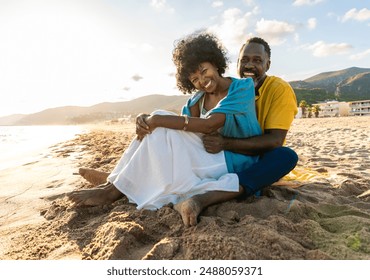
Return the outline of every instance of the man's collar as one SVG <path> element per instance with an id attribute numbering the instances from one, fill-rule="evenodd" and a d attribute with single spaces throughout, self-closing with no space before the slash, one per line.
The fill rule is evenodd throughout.
<path id="1" fill-rule="evenodd" d="M 264 76 L 264 77 L 255 88 L 255 95 L 258 96 L 259 96 L 259 89 L 263 84 L 267 77 L 267 75 Z"/>

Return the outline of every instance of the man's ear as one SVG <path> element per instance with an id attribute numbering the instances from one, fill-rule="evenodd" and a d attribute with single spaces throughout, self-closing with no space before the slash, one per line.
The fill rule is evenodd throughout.
<path id="1" fill-rule="evenodd" d="M 266 64 L 266 71 L 264 72 L 267 72 L 270 68 L 271 62 L 270 58 Z"/>

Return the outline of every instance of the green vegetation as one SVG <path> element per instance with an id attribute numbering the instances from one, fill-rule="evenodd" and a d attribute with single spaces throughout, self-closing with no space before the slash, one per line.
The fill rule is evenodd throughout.
<path id="1" fill-rule="evenodd" d="M 370 99 L 370 68 L 364 68 L 353 67 L 341 70 L 322 73 L 301 81 L 292 81 L 290 83 L 296 94 L 298 105 L 303 99 L 309 105 L 329 100 L 333 100 L 345 102 Z"/>
<path id="2" fill-rule="evenodd" d="M 333 101 L 333 100 L 347 102 L 361 100 L 365 100 L 370 99 L 370 95 L 368 93 L 364 93 L 360 94 L 355 91 L 351 93 L 343 91 L 340 95 L 335 94 L 334 92 L 330 92 L 324 89 L 306 89 L 298 88 L 294 90 L 297 99 L 297 103 L 300 104 L 302 100 L 306 102 L 308 106 L 309 105 L 326 101 L 328 100 Z"/>
<path id="3" fill-rule="evenodd" d="M 300 101 L 298 106 L 301 108 L 302 112 L 302 117 L 305 118 L 306 116 L 306 111 L 308 107 L 307 102 L 304 100 L 302 100 Z"/>
<path id="4" fill-rule="evenodd" d="M 321 110 L 319 105 L 314 105 L 312 108 L 312 114 L 313 112 L 316 118 L 319 117 L 319 113 Z"/>
<path id="5" fill-rule="evenodd" d="M 359 251 L 361 247 L 361 240 L 357 232 L 356 234 L 352 235 L 348 238 L 347 246 L 353 250 L 355 251 Z"/>
<path id="6" fill-rule="evenodd" d="M 326 90 L 322 89 L 294 89 L 294 91 L 296 95 L 298 104 L 300 104 L 302 100 L 306 102 L 306 104 L 312 105 L 313 104 L 325 101 L 326 100 L 333 100 L 344 101 L 342 100 L 338 100 L 338 97 L 333 93 L 328 93 Z M 353 100 L 349 100 L 347 101 L 351 101 Z"/>

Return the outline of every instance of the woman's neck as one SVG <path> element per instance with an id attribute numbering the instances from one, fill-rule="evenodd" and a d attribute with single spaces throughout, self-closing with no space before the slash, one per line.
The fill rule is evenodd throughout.
<path id="1" fill-rule="evenodd" d="M 212 94 L 218 96 L 226 96 L 230 85 L 232 81 L 230 80 L 232 79 L 228 78 L 221 77 L 220 80 L 219 84 L 215 91 L 210 94 Z"/>
<path id="2" fill-rule="evenodd" d="M 208 111 L 215 107 L 218 103 L 221 100 L 227 95 L 229 87 L 232 81 L 230 78 L 222 78 L 221 77 L 222 81 L 220 81 L 219 85 L 214 92 L 207 92 L 204 97 L 204 108 Z"/>

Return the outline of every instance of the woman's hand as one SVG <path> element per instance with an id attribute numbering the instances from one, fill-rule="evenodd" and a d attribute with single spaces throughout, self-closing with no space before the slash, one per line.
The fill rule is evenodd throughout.
<path id="1" fill-rule="evenodd" d="M 148 134 L 150 134 L 152 130 L 150 128 L 147 122 L 147 121 L 150 116 L 149 114 L 142 114 L 144 113 L 140 114 L 136 117 L 136 139 L 140 141 Z"/>

